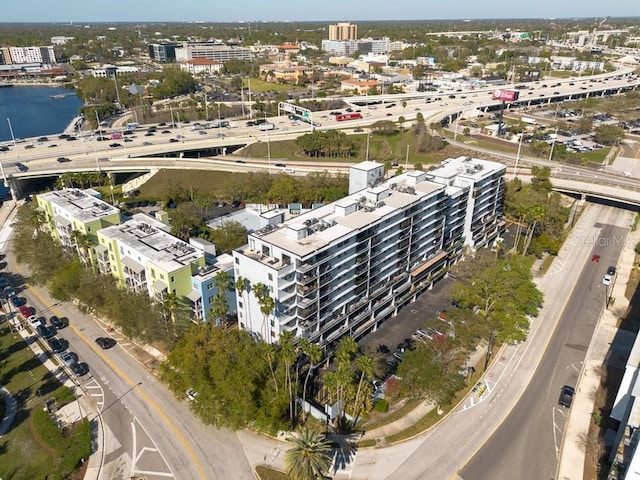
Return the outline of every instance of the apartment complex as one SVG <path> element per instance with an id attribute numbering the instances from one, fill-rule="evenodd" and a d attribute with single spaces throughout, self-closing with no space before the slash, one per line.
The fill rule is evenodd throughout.
<path id="1" fill-rule="evenodd" d="M 120 223 L 120 210 L 101 200 L 100 192 L 90 189 L 83 190 L 75 189 L 66 189 L 41 194 L 36 196 L 39 211 L 44 214 L 45 222 L 54 238 L 64 247 L 78 248 L 78 235 L 74 231 L 84 235 L 88 238 L 91 244 L 97 244 L 97 234 L 99 230 Z M 84 252 L 80 249 L 79 254 L 91 255 L 91 251 Z"/>
<path id="2" fill-rule="evenodd" d="M 133 290 L 148 293 L 151 298 L 161 299 L 167 292 L 182 298 L 192 291 L 191 277 L 205 266 L 204 252 L 168 233 L 169 226 L 145 214 L 136 214 L 121 224 L 105 228 L 98 232 L 98 244 L 95 248 L 98 268 L 104 274 L 110 274 L 119 279 L 122 284 Z"/>
<path id="3" fill-rule="evenodd" d="M 346 40 L 339 40 L 323 39 L 321 45 L 322 50 L 332 55 L 345 56 L 351 56 L 357 53 L 362 54 L 366 54 L 370 53 L 377 54 L 386 54 L 395 50 L 402 50 L 403 46 L 402 42 L 391 42 L 389 38 L 385 37 L 381 38 L 369 38 Z"/>
<path id="4" fill-rule="evenodd" d="M 10 46 L 8 47 L 3 47 L 0 52 L 0 64 L 8 65 L 13 64 L 56 64 L 56 58 L 53 46 L 38 46 L 20 47 Z"/>
<path id="5" fill-rule="evenodd" d="M 346 22 L 334 24 L 329 25 L 329 40 L 335 41 L 352 40 L 357 40 L 357 25 Z"/>
<path id="6" fill-rule="evenodd" d="M 67 189 L 37 195 L 38 211 L 43 214 L 43 224 L 49 228 L 51 234 L 64 248 L 73 248 L 88 263 L 92 263 L 102 274 L 115 276 L 122 286 L 138 292 L 146 292 L 151 298 L 160 300 L 168 293 L 174 294 L 190 305 L 195 319 L 208 321 L 214 297 L 218 294 L 216 276 L 221 272 L 225 272 L 233 283 L 233 258 L 229 255 L 216 256 L 215 246 L 205 240 L 193 238 L 187 243 L 169 234 L 170 226 L 148 215 L 136 214 L 123 221 L 119 210 L 100 199 L 100 194 L 94 190 Z M 232 314 L 235 309 L 235 290 L 230 286 L 224 293 Z"/>
<path id="7" fill-rule="evenodd" d="M 270 343 L 286 330 L 326 347 L 346 335 L 359 338 L 390 318 L 446 274 L 450 265 L 458 260 L 465 245 L 474 248 L 485 246 L 498 237 L 505 227 L 501 215 L 506 166 L 493 162 L 461 157 L 444 161 L 441 167 L 429 172 L 409 171 L 385 181 L 383 164 L 367 162 L 353 166 L 350 173 L 350 195 L 338 201 L 285 220 L 283 212 L 273 212 L 267 225 L 249 235 L 248 244 L 233 252 L 235 276 L 247 279 L 251 285 L 264 284 L 275 301 L 275 309 L 267 316 L 261 312 L 259 300 L 249 291 L 236 298 L 239 327 Z"/>

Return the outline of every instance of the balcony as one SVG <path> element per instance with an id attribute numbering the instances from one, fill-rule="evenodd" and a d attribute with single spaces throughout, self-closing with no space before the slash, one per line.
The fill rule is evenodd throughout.
<path id="1" fill-rule="evenodd" d="M 303 285 L 306 285 L 316 280 L 317 278 L 317 274 L 313 273 L 314 274 L 298 274 L 297 277 L 297 282 Z"/>
<path id="2" fill-rule="evenodd" d="M 316 303 L 318 298 L 316 294 L 312 297 L 308 297 L 300 299 L 298 301 L 297 305 L 302 308 L 306 308 Z"/>
<path id="3" fill-rule="evenodd" d="M 316 268 L 317 264 L 313 264 L 301 262 L 296 266 L 296 271 L 303 273 L 306 273 Z"/>
<path id="4" fill-rule="evenodd" d="M 298 308 L 297 315 L 300 319 L 307 319 L 312 316 L 317 314 L 318 311 L 317 306 L 312 306 L 308 308 Z"/>

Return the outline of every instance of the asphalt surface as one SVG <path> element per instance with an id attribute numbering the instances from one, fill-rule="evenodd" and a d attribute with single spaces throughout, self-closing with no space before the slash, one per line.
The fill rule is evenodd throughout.
<path id="1" fill-rule="evenodd" d="M 562 385 L 575 386 L 598 319 L 604 307 L 606 288 L 601 282 L 608 266 L 616 264 L 623 244 L 614 239 L 624 237 L 628 228 L 620 226 L 624 214 L 609 211 L 595 226 L 601 230 L 590 255 L 597 254 L 601 256 L 599 263 L 588 261 L 581 271 L 577 269 L 572 279 L 576 284 L 536 371 L 520 399 L 503 423 L 460 473 L 461 478 L 484 480 L 510 477 L 527 480 L 551 479 L 555 475 L 559 449 L 566 418 L 567 410 L 557 404 Z"/>

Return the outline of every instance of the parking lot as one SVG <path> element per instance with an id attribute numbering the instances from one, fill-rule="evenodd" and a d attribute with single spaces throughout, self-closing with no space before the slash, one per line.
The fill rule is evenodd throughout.
<path id="1" fill-rule="evenodd" d="M 412 334 L 419 328 L 424 327 L 425 322 L 434 319 L 437 311 L 444 311 L 451 307 L 451 292 L 454 279 L 446 278 L 436 284 L 433 289 L 422 294 L 415 302 L 408 305 L 398 313 L 398 315 L 387 320 L 375 331 L 362 338 L 358 343 L 363 351 L 371 354 L 377 351 L 381 345 L 386 346 L 389 350 L 390 357 L 406 339 L 411 339 Z"/>

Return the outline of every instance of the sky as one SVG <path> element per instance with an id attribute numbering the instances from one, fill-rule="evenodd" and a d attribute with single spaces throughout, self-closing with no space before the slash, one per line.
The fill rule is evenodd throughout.
<path id="1" fill-rule="evenodd" d="M 215 22 L 300 21 L 415 20 L 518 18 L 529 18 L 640 17 L 640 0 L 517 0 L 509 2 L 502 0 L 458 0 L 450 1 L 428 0 L 402 0 L 396 3 L 392 0 L 218 0 L 111 0 L 107 1 L 85 0 L 24 0 L 2 2 L 0 22 L 179 22 L 192 21 Z"/>

